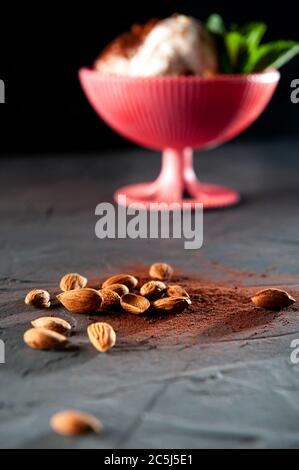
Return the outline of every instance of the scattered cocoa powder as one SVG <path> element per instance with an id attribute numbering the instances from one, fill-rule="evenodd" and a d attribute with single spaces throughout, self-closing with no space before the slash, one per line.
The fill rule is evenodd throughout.
<path id="1" fill-rule="evenodd" d="M 265 331 L 272 321 L 285 314 L 285 312 L 277 313 L 265 311 L 254 306 L 250 299 L 258 289 L 251 287 L 221 284 L 181 275 L 177 275 L 171 279 L 171 283 L 181 285 L 190 295 L 193 304 L 181 314 L 176 315 L 164 313 L 160 314 L 150 312 L 137 318 L 123 312 L 115 312 L 107 314 L 101 314 L 100 321 L 109 322 L 120 338 L 126 341 L 134 341 L 139 342 L 146 341 L 161 344 L 162 340 L 168 343 L 176 343 L 183 342 L 190 338 L 199 342 L 208 341 L 212 338 L 220 340 L 237 332 L 254 329 Z M 140 272 L 133 271 L 140 279 L 139 286 L 148 281 L 148 273 Z M 95 321 L 99 316 L 91 316 L 89 321 Z"/>

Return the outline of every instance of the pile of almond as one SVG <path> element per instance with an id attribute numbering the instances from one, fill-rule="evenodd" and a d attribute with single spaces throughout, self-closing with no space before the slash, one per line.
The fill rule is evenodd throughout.
<path id="1" fill-rule="evenodd" d="M 56 297 L 59 301 L 69 312 L 77 314 L 89 314 L 119 310 L 136 316 L 150 312 L 171 313 L 176 314 L 181 313 L 192 304 L 190 297 L 183 287 L 176 285 L 169 285 L 165 282 L 170 280 L 173 274 L 173 268 L 165 263 L 156 263 L 150 267 L 149 274 L 151 280 L 140 286 L 137 278 L 129 274 L 120 274 L 112 276 L 101 285 L 99 290 L 88 288 L 88 280 L 79 274 L 71 273 L 64 276 L 60 282 L 61 293 Z M 24 341 L 30 348 L 44 350 L 55 349 L 65 347 L 69 341 L 66 335 L 72 328 L 70 324 L 61 318 L 51 317 L 42 317 L 32 322 L 33 328 L 24 333 Z M 116 333 L 108 323 L 94 323 L 88 327 L 87 332 L 91 344 L 100 352 L 106 352 L 116 345 Z M 34 307 L 48 309 L 52 306 L 49 292 L 41 290 L 33 290 L 26 295 L 25 303 Z"/>
<path id="2" fill-rule="evenodd" d="M 88 280 L 79 274 L 71 273 L 64 276 L 60 282 L 61 293 L 56 297 L 59 301 L 69 312 L 77 314 L 94 314 L 102 312 L 122 311 L 136 316 L 153 312 L 176 314 L 181 313 L 192 304 L 189 295 L 184 288 L 178 285 L 167 284 L 173 275 L 173 270 L 171 266 L 165 263 L 157 263 L 150 266 L 149 275 L 151 280 L 140 286 L 137 277 L 130 274 L 118 274 L 109 278 L 100 286 L 99 290 L 88 288 Z M 71 325 L 63 319 L 49 316 L 36 319 L 32 324 L 33 328 L 24 333 L 24 342 L 33 349 L 47 350 L 65 347 L 68 342 L 67 335 L 72 329 Z M 294 304 L 297 301 L 286 292 L 280 289 L 268 288 L 256 293 L 252 300 L 255 306 L 268 310 L 279 311 Z M 87 332 L 91 344 L 100 352 L 106 352 L 116 345 L 116 334 L 111 325 L 104 323 L 94 323 L 88 327 Z M 48 291 L 42 290 L 33 290 L 26 295 L 25 303 L 38 308 L 49 309 L 51 305 L 51 297 Z"/>

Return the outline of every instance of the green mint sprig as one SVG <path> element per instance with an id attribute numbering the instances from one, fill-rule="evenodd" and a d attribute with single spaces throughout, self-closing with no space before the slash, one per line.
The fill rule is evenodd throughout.
<path id="1" fill-rule="evenodd" d="M 240 27 L 233 25 L 228 29 L 220 15 L 214 14 L 207 19 L 206 27 L 215 37 L 217 43 L 219 54 L 221 73 L 234 74 L 261 72 L 270 68 L 280 68 L 299 53 L 299 43 L 295 41 L 280 40 L 261 44 L 263 38 L 268 27 L 262 22 L 252 22 Z"/>

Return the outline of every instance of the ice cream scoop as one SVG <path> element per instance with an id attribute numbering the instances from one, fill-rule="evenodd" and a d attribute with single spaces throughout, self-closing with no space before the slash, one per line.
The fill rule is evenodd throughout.
<path id="1" fill-rule="evenodd" d="M 140 34 L 140 39 L 138 44 L 138 37 L 134 30 L 128 35 L 124 36 L 120 44 L 120 39 L 100 56 L 96 63 L 96 67 L 99 71 L 135 77 L 194 75 L 203 76 L 208 76 L 216 74 L 218 70 L 218 62 L 217 51 L 212 37 L 199 20 L 182 15 L 176 15 L 152 24 L 147 29 L 146 34 Z M 119 47 L 121 43 L 123 47 Z"/>
<path id="2" fill-rule="evenodd" d="M 130 76 L 148 76 L 171 75 L 197 75 L 204 76 L 216 73 L 218 67 L 216 50 L 211 36 L 200 22 L 192 18 L 181 15 L 166 19 L 158 23 L 147 36 L 135 55 L 131 59 L 128 72 Z"/>

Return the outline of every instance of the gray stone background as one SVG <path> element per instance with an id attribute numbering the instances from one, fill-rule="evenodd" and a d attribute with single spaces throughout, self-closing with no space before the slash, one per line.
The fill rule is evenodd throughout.
<path id="1" fill-rule="evenodd" d="M 242 192 L 243 202 L 233 209 L 204 213 L 204 247 L 196 252 L 183 251 L 181 241 L 129 241 L 99 241 L 94 235 L 95 219 L 94 210 L 99 201 L 110 201 L 114 189 L 128 183 L 154 178 L 159 170 L 160 158 L 158 154 L 135 150 L 108 152 L 102 156 L 81 154 L 67 156 L 51 155 L 38 158 L 4 158 L 1 162 L 0 187 L 0 337 L 6 344 L 6 365 L 0 365 L 0 447 L 5 448 L 249 448 L 299 447 L 299 408 L 298 401 L 299 367 L 290 363 L 291 341 L 299 337 L 299 316 L 295 310 L 278 317 L 266 331 L 262 326 L 203 343 L 199 336 L 189 345 L 182 336 L 172 347 L 157 338 L 156 347 L 135 343 L 128 338 L 122 338 L 117 347 L 106 355 L 97 355 L 89 344 L 84 332 L 84 318 L 58 311 L 76 326 L 77 335 L 72 339 L 80 348 L 64 352 L 42 352 L 29 350 L 23 343 L 22 335 L 37 313 L 24 306 L 24 296 L 31 288 L 44 287 L 56 291 L 58 279 L 66 272 L 79 271 L 91 277 L 115 273 L 129 264 L 148 264 L 165 258 L 180 271 L 230 282 L 231 277 L 243 272 L 240 281 L 251 286 L 275 285 L 295 289 L 299 288 L 298 267 L 299 194 L 298 175 L 298 140 L 274 140 L 257 143 L 235 142 L 216 150 L 197 155 L 196 162 L 198 173 L 203 179 L 231 185 Z M 67 439 L 54 435 L 48 425 L 52 414 L 66 408 L 76 408 L 91 412 L 101 419 L 105 427 L 104 435 L 73 439 Z"/>

